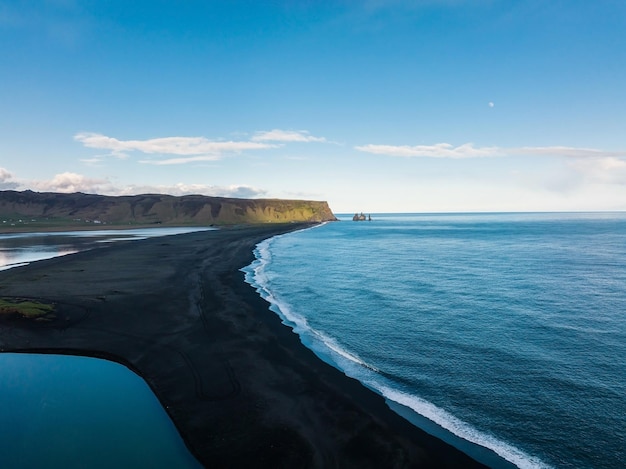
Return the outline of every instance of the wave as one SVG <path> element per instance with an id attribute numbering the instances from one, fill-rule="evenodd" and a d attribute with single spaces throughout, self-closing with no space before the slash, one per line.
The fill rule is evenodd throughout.
<path id="1" fill-rule="evenodd" d="M 348 376 L 355 379 L 387 399 L 408 409 L 418 415 L 431 421 L 438 427 L 465 441 L 490 450 L 505 460 L 521 469 L 542 469 L 551 467 L 539 459 L 529 455 L 517 448 L 487 433 L 480 431 L 441 408 L 417 396 L 394 388 L 392 382 L 383 376 L 380 370 L 344 348 L 334 339 L 311 327 L 305 317 L 295 312 L 289 303 L 271 291 L 272 275 L 265 269 L 272 261 L 271 246 L 275 240 L 284 236 L 290 236 L 293 232 L 273 237 L 263 241 L 257 245 L 254 251 L 256 259 L 249 265 L 240 270 L 245 273 L 245 281 L 253 287 L 261 297 L 270 303 L 270 309 L 278 315 L 300 338 L 303 344 L 312 350 L 321 359 L 337 368 Z M 317 225 L 303 230 L 316 228 L 322 225 Z"/>
<path id="2" fill-rule="evenodd" d="M 349 361 L 364 367 L 376 370 L 358 357 L 342 348 L 336 341 L 310 326 L 306 318 L 294 312 L 289 304 L 271 292 L 268 287 L 271 282 L 271 276 L 267 274 L 265 267 L 271 262 L 271 253 L 270 246 L 273 240 L 283 235 L 280 235 L 257 244 L 255 251 L 256 260 L 252 264 L 240 270 L 245 273 L 245 281 L 253 286 L 263 299 L 270 303 L 270 309 L 279 315 L 285 324 L 289 326 L 302 338 L 321 343 L 329 350 Z"/>
<path id="3" fill-rule="evenodd" d="M 491 435 L 481 431 L 462 421 L 446 411 L 418 397 L 386 386 L 380 386 L 376 389 L 386 398 L 404 406 L 435 423 L 442 428 L 462 439 L 491 450 L 504 459 L 522 469 L 535 469 L 551 467 L 539 459 L 529 455 L 517 448 Z"/>
<path id="4" fill-rule="evenodd" d="M 305 317 L 295 313 L 288 303 L 273 293 L 269 287 L 271 283 L 271 275 L 267 273 L 265 268 L 271 261 L 272 257 L 270 247 L 274 240 L 280 237 L 291 234 L 287 233 L 263 241 L 257 245 L 254 252 L 256 259 L 248 266 L 241 269 L 245 274 L 245 281 L 255 288 L 262 298 L 270 303 L 270 309 L 278 315 L 286 325 L 290 326 L 300 337 L 303 342 L 316 353 L 322 353 L 324 361 L 329 361 L 334 366 L 343 370 L 350 363 L 378 372 L 377 368 L 367 363 L 355 354 L 351 353 L 343 348 L 336 340 L 311 327 Z M 321 224 L 304 230 L 313 229 L 323 225 Z"/>

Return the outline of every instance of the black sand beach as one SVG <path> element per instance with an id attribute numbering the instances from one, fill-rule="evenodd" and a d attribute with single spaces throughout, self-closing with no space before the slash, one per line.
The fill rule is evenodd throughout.
<path id="1" fill-rule="evenodd" d="M 240 269 L 253 261 L 253 248 L 262 239 L 303 226 L 291 224 L 238 227 L 123 243 L 0 272 L 0 298 L 29 298 L 55 303 L 57 318 L 50 323 L 16 318 L 0 320 L 0 351 L 65 353 L 102 357 L 125 364 L 145 379 L 171 417 L 193 454 L 207 467 L 465 467 L 483 467 L 461 452 L 416 428 L 387 408 L 384 399 L 325 363 L 301 344 L 298 337 L 269 310 L 268 306 L 246 282 Z"/>

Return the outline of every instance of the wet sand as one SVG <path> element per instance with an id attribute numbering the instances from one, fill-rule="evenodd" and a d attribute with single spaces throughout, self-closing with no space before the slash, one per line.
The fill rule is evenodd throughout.
<path id="1" fill-rule="evenodd" d="M 413 426 L 389 409 L 383 398 L 314 356 L 245 281 L 239 269 L 252 262 L 254 245 L 270 236 L 302 227 L 298 225 L 267 225 L 230 228 L 129 242 L 125 242 L 0 272 L 0 297 L 22 297 L 54 302 L 57 318 L 49 323 L 26 320 L 0 320 L 0 350 L 79 354 L 107 358 L 127 365 L 146 380 L 172 419 L 192 453 L 207 467 L 361 467 L 483 467 L 452 447 Z"/>

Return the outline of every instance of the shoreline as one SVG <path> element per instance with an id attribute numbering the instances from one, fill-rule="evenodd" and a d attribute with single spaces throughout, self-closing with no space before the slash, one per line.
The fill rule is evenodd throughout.
<path id="1" fill-rule="evenodd" d="M 146 380 L 179 431 L 191 452 L 204 466 L 355 467 L 484 467 L 463 453 L 414 426 L 389 408 L 382 397 L 315 356 L 246 281 L 240 269 L 254 261 L 254 247 L 262 240 L 311 225 L 295 224 L 233 227 L 210 231 L 137 241 L 37 262 L 28 266 L 0 272 L 0 297 L 26 297 L 57 303 L 57 319 L 51 324 L 0 321 L 0 349 L 5 352 L 67 353 L 110 359 L 126 366 Z"/>
<path id="2" fill-rule="evenodd" d="M 87 231 L 119 231 L 167 228 L 196 228 L 200 229 L 207 228 L 217 228 L 221 225 L 201 224 L 106 224 L 63 225 L 45 225 L 39 226 L 27 224 L 19 226 L 0 226 L 0 235 L 42 233 L 57 233 Z"/>

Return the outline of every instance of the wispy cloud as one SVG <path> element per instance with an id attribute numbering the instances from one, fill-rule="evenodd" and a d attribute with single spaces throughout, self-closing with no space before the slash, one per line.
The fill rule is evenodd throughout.
<path id="1" fill-rule="evenodd" d="M 610 156 L 605 157 L 593 158 L 576 158 L 569 161 L 569 166 L 580 174 L 584 175 L 586 179 L 595 182 L 606 184 L 626 185 L 626 160 Z"/>
<path id="2" fill-rule="evenodd" d="M 302 130 L 294 131 L 286 130 L 275 129 L 268 131 L 262 131 L 256 132 L 252 139 L 255 142 L 273 141 L 276 142 L 326 142 L 327 140 L 323 137 L 318 137 L 312 136 L 308 131 Z"/>
<path id="3" fill-rule="evenodd" d="M 532 147 L 522 147 L 506 149 L 502 149 L 502 151 L 508 154 L 525 155 L 556 156 L 574 158 L 586 158 L 593 157 L 597 158 L 614 157 L 626 157 L 626 151 L 622 152 L 608 151 L 590 148 L 582 148 L 562 146 L 554 146 Z"/>
<path id="4" fill-rule="evenodd" d="M 167 194 L 176 196 L 191 195 L 203 195 L 217 197 L 252 198 L 263 197 L 267 192 L 267 190 L 245 185 L 214 186 L 212 185 L 179 183 L 171 185 L 132 185 L 117 189 L 108 193 L 108 195 L 134 195 L 150 193 L 163 194 Z"/>
<path id="5" fill-rule="evenodd" d="M 23 180 L 15 178 L 8 170 L 0 167 L 0 189 L 34 190 L 40 192 L 75 193 L 73 192 L 94 193 L 106 195 L 134 195 L 150 193 L 165 194 L 178 196 L 195 194 L 220 197 L 253 198 L 261 197 L 267 194 L 267 190 L 243 184 L 235 184 L 227 186 L 219 186 L 200 184 L 177 183 L 169 185 L 116 185 L 106 178 L 93 178 L 80 174 L 69 172 L 60 173 L 47 180 Z"/>
<path id="6" fill-rule="evenodd" d="M 121 140 L 96 133 L 85 133 L 75 134 L 74 139 L 89 148 L 109 150 L 113 156 L 122 157 L 128 157 L 127 153 L 135 151 L 148 154 L 191 156 L 210 155 L 218 157 L 225 153 L 236 153 L 247 150 L 255 150 L 273 148 L 277 145 L 254 141 L 213 141 L 203 137 L 169 137 L 141 140 Z"/>
<path id="7" fill-rule="evenodd" d="M 173 165 L 191 163 L 196 162 L 213 161 L 217 161 L 222 157 L 219 155 L 199 155 L 197 156 L 184 157 L 176 158 L 171 158 L 163 160 L 139 160 L 139 163 L 145 164 L 158 165 Z"/>
<path id="8" fill-rule="evenodd" d="M 626 157 L 626 152 L 605 151 L 597 149 L 560 146 L 514 147 L 510 148 L 493 146 L 494 147 L 476 147 L 471 142 L 456 147 L 447 143 L 439 143 L 432 145 L 418 145 L 414 146 L 402 145 L 379 145 L 371 144 L 354 147 L 358 150 L 369 153 L 394 157 L 412 158 L 416 157 L 437 158 L 468 158 L 523 155 L 552 156 L 574 158 L 615 158 Z"/>
<path id="9" fill-rule="evenodd" d="M 470 143 L 456 147 L 446 143 L 431 145 L 412 146 L 402 145 L 366 145 L 354 147 L 359 151 L 391 157 L 414 158 L 455 158 L 502 157 L 520 157 L 553 158 L 561 159 L 562 163 L 558 172 L 537 173 L 519 172 L 518 178 L 526 184 L 535 185 L 554 192 L 571 193 L 585 186 L 591 187 L 612 185 L 626 186 L 626 151 L 609 151 L 592 148 L 560 146 L 488 147 L 476 147 Z"/>
<path id="10" fill-rule="evenodd" d="M 91 158 L 83 158 L 79 160 L 83 163 L 88 166 L 100 166 L 103 161 L 103 157 L 99 156 L 95 156 Z"/>
<path id="11" fill-rule="evenodd" d="M 456 159 L 465 158 L 488 157 L 498 156 L 500 150 L 496 147 L 476 147 L 471 143 L 467 143 L 456 147 L 447 143 L 440 143 L 432 145 L 418 145 L 414 146 L 402 145 L 379 145 L 371 144 L 354 147 L 360 151 L 380 155 L 408 158 L 418 157 L 437 158 L 452 158 Z"/>

